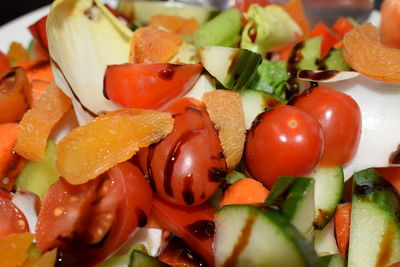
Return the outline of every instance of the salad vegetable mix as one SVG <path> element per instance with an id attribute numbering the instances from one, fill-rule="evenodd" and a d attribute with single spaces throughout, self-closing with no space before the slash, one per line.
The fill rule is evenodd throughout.
<path id="1" fill-rule="evenodd" d="M 379 28 L 370 23 L 360 24 L 351 18 L 340 17 L 333 26 L 320 22 L 311 28 L 300 0 L 275 3 L 267 0 L 229 0 L 229 8 L 222 11 L 213 7 L 162 1 L 120 1 L 112 7 L 97 0 L 54 0 L 48 14 L 28 27 L 33 39 L 27 47 L 15 42 L 6 51 L 0 52 L 0 266 L 14 267 L 25 266 L 174 266 L 178 267 L 211 266 L 336 266 L 400 266 L 400 127 L 400 77 L 399 0 L 387 0 L 383 3 Z"/>

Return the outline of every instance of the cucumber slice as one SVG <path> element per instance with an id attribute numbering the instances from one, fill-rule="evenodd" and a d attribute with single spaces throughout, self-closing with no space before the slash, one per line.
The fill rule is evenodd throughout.
<path id="1" fill-rule="evenodd" d="M 242 90 L 239 92 L 242 100 L 244 113 L 245 117 L 246 128 L 248 129 L 251 127 L 252 123 L 256 117 L 267 109 L 276 106 L 285 104 L 285 100 L 271 94 L 261 91 L 248 89 L 246 90 Z"/>
<path id="2" fill-rule="evenodd" d="M 204 24 L 207 21 L 213 17 L 219 12 L 217 8 L 211 7 L 206 7 L 191 5 L 186 4 L 177 2 L 153 1 L 131 1 L 123 0 L 119 2 L 117 9 L 120 12 L 126 17 L 134 20 L 134 22 L 140 25 L 144 25 L 148 23 L 152 16 L 159 14 L 177 16 L 188 19 L 195 18 L 200 25 Z"/>
<path id="3" fill-rule="evenodd" d="M 335 254 L 331 255 L 328 255 L 320 257 L 321 261 L 325 264 L 326 267 L 345 267 L 345 261 L 344 257 L 340 254 Z"/>
<path id="4" fill-rule="evenodd" d="M 202 100 L 203 94 L 207 92 L 210 92 L 216 90 L 215 81 L 216 80 L 209 75 L 207 74 L 202 74 L 196 82 L 192 88 L 185 96 L 186 97 L 191 97 L 195 98 L 199 100 Z"/>
<path id="5" fill-rule="evenodd" d="M 351 71 L 351 67 L 347 64 L 343 57 L 343 54 L 342 49 L 335 49 L 329 52 L 329 53 L 322 61 L 319 65 L 319 69 L 326 70 Z"/>
<path id="6" fill-rule="evenodd" d="M 165 267 L 169 266 L 169 265 L 162 262 L 156 258 L 150 256 L 146 254 L 136 250 L 134 250 L 131 255 L 131 262 L 129 266 L 130 267 Z"/>
<path id="7" fill-rule="evenodd" d="M 369 169 L 356 173 L 353 177 L 353 190 L 350 235 L 349 247 L 348 266 L 361 266 L 365 267 L 372 266 L 387 266 L 400 261 L 400 225 L 397 211 L 399 210 L 399 197 L 395 189 L 373 169 Z"/>
<path id="8" fill-rule="evenodd" d="M 267 266 L 271 267 L 278 266 L 320 266 L 318 257 L 309 242 L 282 216 L 278 212 L 271 210 L 264 211 L 255 207 L 248 205 L 234 205 L 232 206 L 225 206 L 217 212 L 215 217 L 216 227 L 214 246 L 216 266 L 251 266 L 255 267 Z"/>
<path id="9" fill-rule="evenodd" d="M 309 178 L 291 177 L 280 177 L 275 183 L 270 192 L 266 201 L 266 205 L 278 206 L 283 216 L 291 222 L 308 241 L 313 241 L 314 237 L 314 229 L 313 222 L 315 217 L 314 210 L 314 180 Z"/>
<path id="10" fill-rule="evenodd" d="M 46 157 L 42 161 L 34 162 L 28 162 L 21 171 L 16 181 L 16 185 L 17 189 L 25 189 L 30 191 L 36 194 L 42 199 L 47 192 L 49 187 L 59 178 L 59 173 L 57 169 L 55 164 L 56 160 L 56 155 L 55 151 L 56 147 L 55 143 L 51 140 L 49 140 L 46 149 Z"/>
<path id="11" fill-rule="evenodd" d="M 261 55 L 244 49 L 215 46 L 207 46 L 199 48 L 198 53 L 199 60 L 206 70 L 222 84 L 225 88 L 232 89 L 242 89 L 246 87 L 251 77 L 255 72 L 261 60 Z"/>
<path id="12" fill-rule="evenodd" d="M 337 206 L 341 200 L 343 196 L 344 180 L 343 170 L 341 166 L 336 167 L 326 168 L 319 167 L 311 176 L 315 181 L 315 212 L 316 216 L 314 222 L 315 228 L 320 230 L 324 228 L 329 221 L 333 215 L 335 211 Z"/>
<path id="13" fill-rule="evenodd" d="M 315 230 L 315 237 L 314 246 L 317 253 L 320 256 L 328 254 L 335 254 L 339 253 L 339 252 L 335 237 L 335 233 L 333 220 L 331 220 L 325 227 L 323 230 Z"/>
<path id="14" fill-rule="evenodd" d="M 322 38 L 321 36 L 317 36 L 306 40 L 296 45 L 294 51 L 292 51 L 291 58 L 288 62 L 290 68 L 294 67 L 299 70 L 317 70 L 318 68 L 317 62 L 320 57 Z"/>

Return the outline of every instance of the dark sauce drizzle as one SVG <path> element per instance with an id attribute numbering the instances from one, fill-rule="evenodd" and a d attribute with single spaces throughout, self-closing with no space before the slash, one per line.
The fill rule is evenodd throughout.
<path id="1" fill-rule="evenodd" d="M 339 73 L 339 71 L 333 70 L 327 70 L 316 72 L 317 71 L 306 70 L 302 70 L 298 73 L 298 77 L 301 78 L 306 79 L 310 79 L 316 81 L 322 81 L 327 80 L 334 77 L 335 76 Z"/>
<path id="2" fill-rule="evenodd" d="M 138 221 L 138 227 L 142 228 L 142 227 L 146 226 L 148 221 L 147 217 L 145 213 L 142 209 L 138 208 L 137 207 Z"/>
<path id="3" fill-rule="evenodd" d="M 205 220 L 200 220 L 186 226 L 187 230 L 200 239 L 208 239 L 213 238 L 215 230 L 215 224 L 213 221 Z"/>
<path id="4" fill-rule="evenodd" d="M 148 147 L 147 165 L 147 177 L 150 185 L 154 192 L 157 192 L 156 187 L 153 175 L 152 166 L 152 160 L 154 156 L 155 149 L 157 144 L 153 144 Z"/>
<path id="5" fill-rule="evenodd" d="M 186 204 L 191 205 L 194 203 L 194 199 L 195 199 L 194 193 L 192 190 L 193 179 L 191 173 L 184 178 L 184 190 L 183 188 L 182 196 Z"/>
<path id="6" fill-rule="evenodd" d="M 210 168 L 208 174 L 209 172 L 209 180 L 212 182 L 221 182 L 225 179 L 226 175 L 226 171 L 222 169 L 216 168 Z"/>
<path id="7" fill-rule="evenodd" d="M 302 59 L 302 55 L 301 51 L 304 46 L 304 42 L 299 42 L 293 47 L 287 63 L 287 69 L 289 76 L 289 78 L 286 84 L 285 89 L 286 99 L 290 99 L 292 96 L 296 95 L 299 91 L 299 86 L 297 80 L 297 71 L 298 73 L 297 63 Z"/>
<path id="8" fill-rule="evenodd" d="M 175 70 L 169 66 L 167 68 L 160 71 L 159 71 L 158 75 L 160 79 L 165 80 L 167 81 L 172 80 L 173 77 L 175 73 Z"/>

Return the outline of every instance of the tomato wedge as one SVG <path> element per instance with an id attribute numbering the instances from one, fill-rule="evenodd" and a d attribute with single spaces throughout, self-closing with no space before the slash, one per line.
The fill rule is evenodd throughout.
<path id="1" fill-rule="evenodd" d="M 147 222 L 147 217 L 151 209 L 152 193 L 150 186 L 139 169 L 131 163 L 125 162 L 117 165 L 96 179 L 81 185 L 70 185 L 62 178 L 55 183 L 44 198 L 43 205 L 39 215 L 36 238 L 38 247 L 42 252 L 57 247 L 63 252 L 63 261 L 73 266 L 83 266 L 94 265 L 109 257 L 131 237 L 138 226 L 143 227 Z"/>
<path id="2" fill-rule="evenodd" d="M 214 215 L 216 211 L 216 208 L 210 204 L 205 204 L 194 207 L 182 207 L 171 204 L 163 200 L 156 195 L 153 200 L 152 217 L 155 221 L 157 221 L 162 228 L 171 232 L 179 236 L 188 243 L 188 245 L 202 257 L 205 259 L 210 266 L 214 266 L 214 259 L 212 246 L 214 231 Z"/>
<path id="3" fill-rule="evenodd" d="M 12 203 L 12 199 L 11 195 L 1 189 L 0 190 L 0 208 L 1 206 L 0 213 L 0 238 L 4 237 L 12 233 L 20 233 L 29 231 L 29 226 L 24 214 Z"/>
<path id="4" fill-rule="evenodd" d="M 48 52 L 48 40 L 46 30 L 47 15 L 46 15 L 33 24 L 28 27 L 28 29 L 31 33 L 36 41 L 40 43 L 43 48 Z"/>
<path id="5" fill-rule="evenodd" d="M 2 72 L 6 70 L 11 67 L 10 63 L 7 56 L 2 52 L 0 50 L 0 72 Z"/>
<path id="6" fill-rule="evenodd" d="M 104 91 L 109 99 L 125 107 L 134 108 L 159 109 L 181 96 L 190 90 L 198 78 L 202 70 L 201 64 L 188 64 L 184 65 L 164 63 L 155 63 L 153 64 L 130 64 L 114 65 L 108 66 L 106 72 L 104 80 Z"/>

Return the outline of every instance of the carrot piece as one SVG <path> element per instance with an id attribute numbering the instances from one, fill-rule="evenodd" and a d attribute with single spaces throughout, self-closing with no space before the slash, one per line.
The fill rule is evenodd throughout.
<path id="1" fill-rule="evenodd" d="M 322 36 L 321 50 L 320 54 L 321 58 L 324 58 L 327 53 L 333 46 L 341 40 L 337 37 L 335 35 L 324 23 L 320 22 L 313 29 L 310 34 L 310 37 Z"/>
<path id="2" fill-rule="evenodd" d="M 400 191 L 400 167 L 389 167 L 385 168 L 376 168 L 376 169 L 380 174 L 384 178 L 388 181 L 396 188 L 399 193 Z"/>
<path id="3" fill-rule="evenodd" d="M 25 61 L 18 63 L 18 66 L 24 68 L 27 74 L 28 79 L 31 83 L 34 80 L 38 80 L 47 81 L 49 82 L 53 80 L 53 76 L 51 67 L 50 62 L 39 59 L 37 60 L 31 60 Z"/>
<path id="4" fill-rule="evenodd" d="M 15 151 L 22 156 L 33 161 L 38 161 L 44 159 L 47 142 L 48 137 L 52 129 L 56 124 L 68 110 L 71 105 L 71 100 L 53 83 L 48 87 L 47 87 L 42 96 L 35 107 L 26 112 L 20 123 L 15 147 Z"/>
<path id="5" fill-rule="evenodd" d="M 287 13 L 288 12 L 291 17 L 299 26 L 302 30 L 304 35 L 300 36 L 299 35 L 298 41 L 303 40 L 307 38 L 310 30 L 309 28 L 309 24 L 306 18 L 301 0 L 290 0 L 283 6 Z"/>
<path id="6" fill-rule="evenodd" d="M 41 96 L 45 90 L 50 84 L 50 82 L 48 81 L 38 80 L 34 80 L 31 82 L 31 86 L 28 91 L 28 95 L 27 96 L 29 105 L 31 108 L 35 106 L 38 102 Z"/>
<path id="7" fill-rule="evenodd" d="M 280 60 L 282 60 L 287 61 L 289 58 L 290 54 L 292 50 L 292 45 L 290 45 L 286 47 L 281 49 L 278 52 L 277 50 L 277 54 L 279 54 Z"/>
<path id="8" fill-rule="evenodd" d="M 34 237 L 34 235 L 30 233 L 18 233 L 16 234 L 11 234 L 4 237 L 0 239 L 0 261 L 2 267 L 12 267 L 19 266 L 24 263 L 28 256 L 28 249 L 32 242 Z"/>
<path id="9" fill-rule="evenodd" d="M 332 27 L 333 31 L 342 39 L 344 38 L 345 34 L 354 28 L 354 26 L 349 19 L 344 17 L 340 17 L 335 23 Z"/>
<path id="10" fill-rule="evenodd" d="M 19 172 L 22 168 L 25 162 L 22 158 L 17 155 L 13 150 L 13 148 L 16 142 L 18 129 L 18 123 L 5 123 L 0 125 L 0 180 L 0 187 L 10 192 L 15 183 L 16 178 Z"/>
<path id="11" fill-rule="evenodd" d="M 191 34 L 195 32 L 198 27 L 198 24 L 196 20 L 192 18 L 193 19 L 187 19 L 176 16 L 172 16 L 159 14 L 160 15 L 154 15 L 150 20 L 148 25 L 152 27 L 162 27 L 172 32 L 183 35 L 184 34 Z"/>
<path id="12" fill-rule="evenodd" d="M 250 204 L 263 203 L 267 197 L 269 193 L 268 189 L 264 187 L 261 183 L 251 178 L 241 178 L 230 186 L 228 188 L 225 192 L 219 206 L 223 207 L 225 205 Z"/>
<path id="13" fill-rule="evenodd" d="M 346 257 L 349 241 L 350 231 L 351 209 L 351 203 L 346 203 L 342 204 L 339 204 L 336 211 L 334 216 L 335 228 L 336 238 L 338 246 L 339 252 L 345 257 Z"/>
<path id="14" fill-rule="evenodd" d="M 132 37 L 131 42 L 131 47 L 130 62 L 137 63 L 165 63 L 177 53 L 181 44 L 182 44 L 183 40 L 181 36 L 177 34 L 171 32 L 167 32 L 154 27 L 143 27 L 136 30 Z"/>

